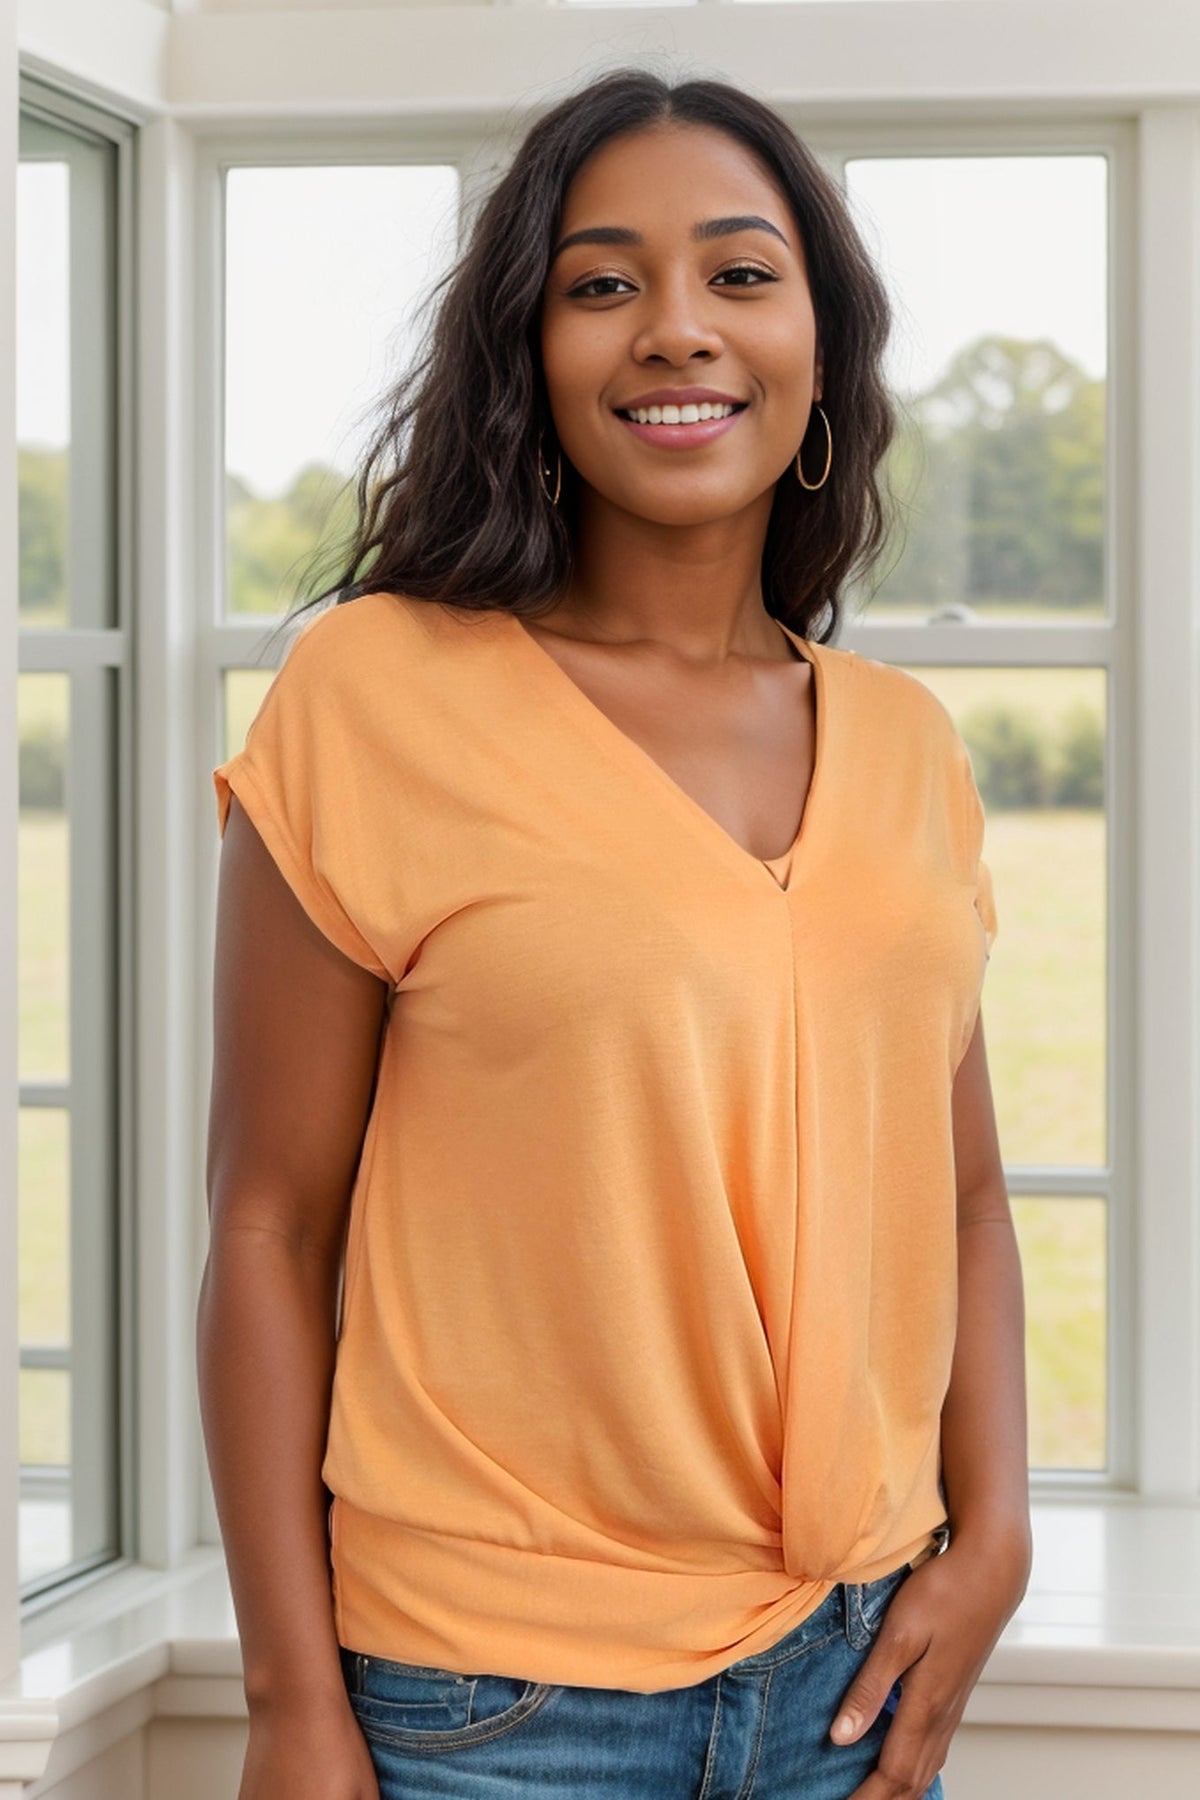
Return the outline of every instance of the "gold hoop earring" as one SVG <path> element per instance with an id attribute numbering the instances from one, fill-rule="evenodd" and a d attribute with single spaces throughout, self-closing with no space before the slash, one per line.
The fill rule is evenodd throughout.
<path id="1" fill-rule="evenodd" d="M 554 492 L 551 496 L 547 482 L 550 472 L 549 467 L 544 463 L 542 441 L 543 433 L 539 431 L 537 458 L 540 479 L 543 490 L 551 504 L 557 506 L 561 489 L 562 467 L 561 451 L 556 452 L 557 473 Z"/>
<path id="2" fill-rule="evenodd" d="M 798 450 L 795 460 L 796 473 L 802 486 L 809 491 L 815 491 L 822 488 L 828 478 L 832 457 L 832 437 L 828 419 L 820 405 L 814 402 L 815 410 L 820 414 L 825 426 L 827 438 L 827 451 L 824 471 L 820 481 L 812 485 L 805 480 L 801 465 L 801 454 Z"/>

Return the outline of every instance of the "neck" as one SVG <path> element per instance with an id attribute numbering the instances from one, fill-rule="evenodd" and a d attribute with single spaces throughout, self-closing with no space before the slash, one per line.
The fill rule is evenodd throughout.
<path id="1" fill-rule="evenodd" d="M 571 580 L 549 623 L 553 629 L 606 642 L 649 640 L 672 647 L 690 660 L 720 662 L 732 654 L 787 661 L 795 652 L 764 609 L 761 584 L 761 565 L 771 491 L 737 514 L 692 525 L 652 521 L 621 509 L 589 489 L 580 501 L 579 538 Z"/>

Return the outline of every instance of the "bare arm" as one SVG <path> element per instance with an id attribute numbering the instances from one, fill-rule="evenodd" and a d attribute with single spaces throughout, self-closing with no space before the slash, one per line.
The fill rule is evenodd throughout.
<path id="1" fill-rule="evenodd" d="M 1002 1168 L 981 1017 L 956 1075 L 952 1098 L 958 1207 L 959 1311 L 951 1378 L 942 1413 L 942 1458 L 952 1536 L 977 1540 L 1008 1565 L 1019 1585 L 1014 1608 L 1027 1582 L 1032 1551 L 1029 1507 L 1024 1295 L 1020 1256 Z"/>
<path id="2" fill-rule="evenodd" d="M 237 1619 L 250 1710 L 346 1704 L 333 1618 L 327 1543 L 327 1492 L 321 1480 L 336 1343 L 336 1301 L 350 1196 L 372 1094 L 387 990 L 382 981 L 344 956 L 310 921 L 235 796 L 231 803 L 221 855 L 214 972 L 214 1045 L 207 1170 L 210 1240 L 197 1313 L 197 1352 L 202 1422 Z"/>
<path id="3" fill-rule="evenodd" d="M 1033 1552 L 1028 1497 L 1023 1288 L 1019 1253 L 1002 1169 L 980 1017 L 955 1079 L 952 1102 L 957 1187 L 959 1311 L 950 1382 L 941 1413 L 941 1449 L 952 1538 L 944 1554 L 925 1561 L 909 1575 L 890 1602 L 874 1645 L 845 1693 L 830 1735 L 838 1743 L 851 1743 L 876 1721 L 898 1678 L 902 1689 L 875 1768 L 848 1800 L 888 1800 L 889 1795 L 924 1793 L 943 1763 L 970 1694 L 1027 1588 Z"/>

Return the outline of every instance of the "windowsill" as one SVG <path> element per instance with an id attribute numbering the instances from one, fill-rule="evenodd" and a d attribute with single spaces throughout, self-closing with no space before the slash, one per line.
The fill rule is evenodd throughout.
<path id="1" fill-rule="evenodd" d="M 1033 1504 L 1034 1566 L 1026 1597 L 1003 1633 L 968 1703 L 963 1724 L 1200 1732 L 1200 1507 L 1110 1499 L 1087 1501 L 1046 1499 Z M 221 1547 L 199 1547 L 172 1573 L 129 1568 L 27 1621 L 20 1668 L 0 1685 L 0 1765 L 12 1770 L 20 1743 L 44 1759 L 50 1740 L 141 1690 L 150 1690 L 148 1716 L 225 1717 L 245 1714 L 234 1611 Z"/>

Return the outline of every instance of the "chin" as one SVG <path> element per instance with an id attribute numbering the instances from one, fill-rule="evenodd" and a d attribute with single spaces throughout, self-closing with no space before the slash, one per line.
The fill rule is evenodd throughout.
<path id="1" fill-rule="evenodd" d="M 757 496 L 742 491 L 725 493 L 714 490 L 704 494 L 680 493 L 676 496 L 648 493 L 620 503 L 629 511 L 654 523 L 678 527 L 698 527 L 734 516 L 754 501 Z"/>

